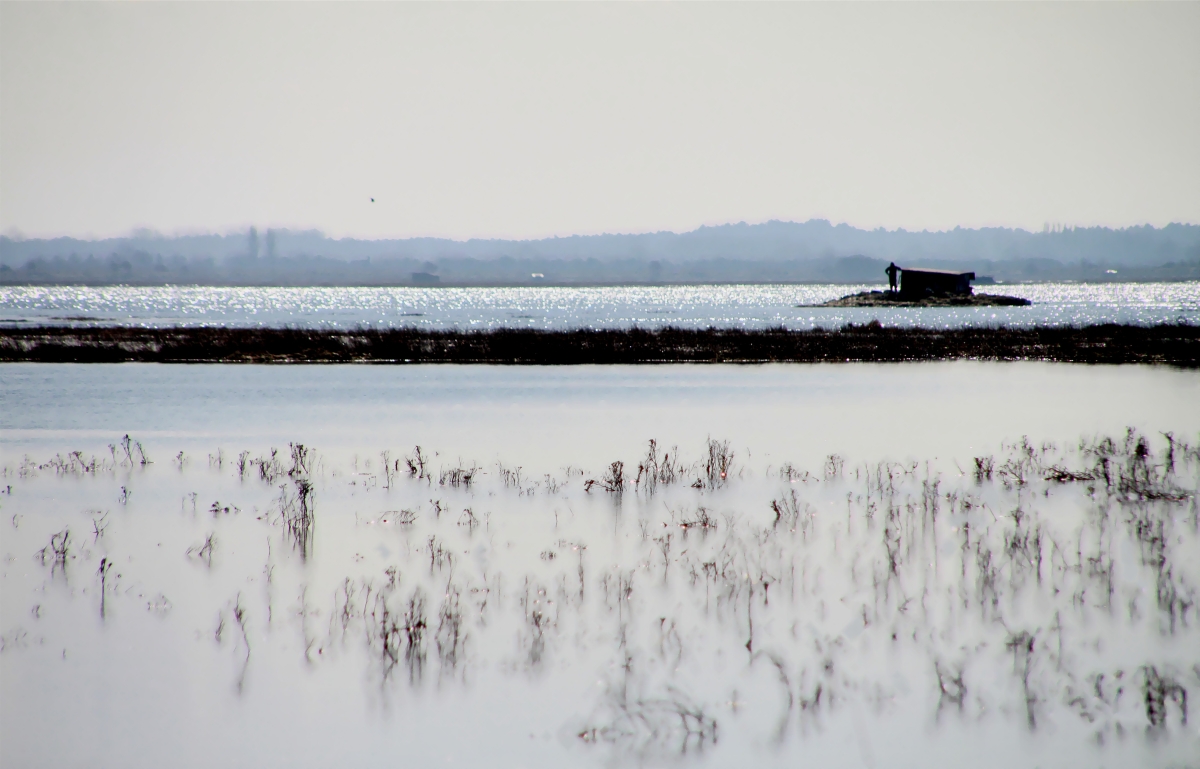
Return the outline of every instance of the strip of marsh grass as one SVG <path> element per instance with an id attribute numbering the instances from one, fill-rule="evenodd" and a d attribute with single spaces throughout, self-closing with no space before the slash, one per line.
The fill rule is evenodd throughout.
<path id="1" fill-rule="evenodd" d="M 966 359 L 989 360 L 1038 360 L 1103 364 L 1158 363 L 1193 368 L 1200 366 L 1200 326 L 1181 324 L 1138 326 L 1112 324 L 1072 327 L 927 329 L 884 327 L 876 323 L 795 332 L 780 328 L 758 330 L 681 328 L 553 331 L 513 329 L 478 331 L 395 329 L 319 330 L 220 328 L 44 327 L 0 330 L 0 362 L 134 362 L 273 363 L 477 363 L 531 365 L 610 364 L 701 362 L 753 363 L 766 362 L 892 362 Z"/>

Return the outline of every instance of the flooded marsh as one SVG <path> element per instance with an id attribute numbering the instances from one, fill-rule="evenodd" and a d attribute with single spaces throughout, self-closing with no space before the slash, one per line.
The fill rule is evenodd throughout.
<path id="1" fill-rule="evenodd" d="M 1200 435 L 1188 372 L 1025 366 L 1003 385 L 1017 401 L 1039 391 L 1051 406 L 942 426 L 926 399 L 957 407 L 987 395 L 990 367 L 955 365 L 857 369 L 896 399 L 879 407 L 894 423 L 863 436 L 880 412 L 850 413 L 843 372 L 766 368 L 707 371 L 707 390 L 687 370 L 559 373 L 536 407 L 504 393 L 537 372 L 471 379 L 472 371 L 433 372 L 424 419 L 403 398 L 392 412 L 366 397 L 320 385 L 328 401 L 307 420 L 285 418 L 306 390 L 294 381 L 258 408 L 246 381 L 227 380 L 221 404 L 206 407 L 196 394 L 213 368 L 105 367 L 74 369 L 80 410 L 95 415 L 84 429 L 67 405 L 53 415 L 35 406 L 47 368 L 8 368 L 1 485 L 3 762 L 23 766 L 391 763 L 522 766 L 697 765 L 940 765 L 1181 766 L 1198 754 L 1195 694 L 1199 691 Z M 642 390 L 669 387 L 675 396 L 643 403 L 657 418 L 628 405 Z M 125 390 L 152 394 L 140 415 L 122 405 Z M 1126 386 L 1147 394 L 1141 405 L 1123 396 Z M 108 430 L 121 419 L 146 432 Z M 585 428 L 602 412 L 615 424 Z"/>

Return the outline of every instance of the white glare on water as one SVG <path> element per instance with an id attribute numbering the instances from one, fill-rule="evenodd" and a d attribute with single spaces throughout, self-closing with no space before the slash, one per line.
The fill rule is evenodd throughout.
<path id="1" fill-rule="evenodd" d="M 1199 425 L 1194 374 L 1148 367 L 938 364 L 889 366 L 637 367 L 559 369 L 464 367 L 13 366 L 0 368 L 0 505 L 3 530 L 0 619 L 4 764 L 16 766 L 405 765 L 885 765 L 907 756 L 923 765 L 1177 766 L 1198 754 L 1194 698 L 1200 687 Z"/>
<path id="2" fill-rule="evenodd" d="M 1123 283 L 1101 284 L 1053 283 L 985 286 L 978 293 L 1000 293 L 1031 299 L 1030 307 L 915 308 L 820 308 L 810 306 L 877 286 L 859 285 L 709 285 L 569 288 L 554 287 L 496 288 L 148 287 L 0 286 L 0 325 L 43 324 L 348 328 L 363 326 L 444 329 L 532 328 L 545 329 L 656 327 L 829 328 L 879 319 L 884 325 L 934 327 L 1126 324 L 1200 323 L 1200 281 L 1169 283 Z"/>

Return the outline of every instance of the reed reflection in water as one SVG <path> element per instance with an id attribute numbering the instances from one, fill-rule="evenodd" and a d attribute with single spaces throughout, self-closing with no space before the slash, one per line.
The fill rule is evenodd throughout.
<path id="1" fill-rule="evenodd" d="M 1196 494 L 1200 449 L 1184 437 L 1129 432 L 1061 446 L 1018 437 L 970 464 L 828 456 L 820 466 L 760 465 L 722 439 L 681 449 L 651 440 L 642 455 L 535 476 L 521 466 L 465 461 L 455 447 L 388 448 L 338 463 L 300 442 L 278 449 L 152 456 L 130 435 L 99 452 L 71 451 L 7 461 L 4 474 L 3 674 L 5 763 L 139 764 L 188 747 L 202 734 L 216 738 L 195 749 L 196 763 L 255 754 L 278 733 L 292 735 L 271 755 L 302 766 L 333 756 L 432 758 L 455 753 L 454 762 L 479 764 L 494 753 L 540 764 L 632 762 L 789 763 L 815 755 L 850 763 L 878 759 L 883 750 L 951 764 L 986 746 L 985 765 L 1048 762 L 1167 764 L 1194 756 L 1198 738 L 1188 701 L 1200 685 L 1197 601 L 1200 555 Z M 92 736 L 57 758 L 42 753 L 48 739 Z"/>

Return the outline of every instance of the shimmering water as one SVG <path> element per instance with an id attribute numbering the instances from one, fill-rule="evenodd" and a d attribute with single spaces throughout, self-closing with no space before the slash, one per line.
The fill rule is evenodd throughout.
<path id="1" fill-rule="evenodd" d="M 1050 325 L 1200 323 L 1200 281 L 1170 283 L 1123 283 L 1101 284 L 1055 283 L 986 286 L 979 293 L 1001 293 L 1031 299 L 1032 307 L 945 308 L 817 308 L 810 306 L 876 286 L 852 285 L 748 285 L 562 288 L 556 287 L 496 288 L 364 288 L 56 287 L 0 287 L 0 325 L 44 324 L 346 328 L 361 326 L 478 329 L 502 327 L 538 329 L 660 327 L 828 328 L 877 320 L 889 326 L 957 327 Z"/>

